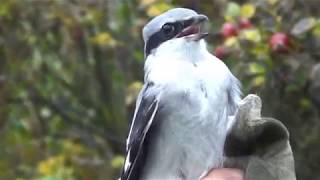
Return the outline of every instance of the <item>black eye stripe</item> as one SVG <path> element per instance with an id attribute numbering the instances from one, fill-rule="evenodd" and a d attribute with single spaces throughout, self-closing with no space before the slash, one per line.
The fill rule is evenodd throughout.
<path id="1" fill-rule="evenodd" d="M 173 38 L 179 33 L 181 32 L 184 27 L 184 25 L 180 22 L 176 22 L 174 23 L 168 23 L 163 25 L 160 31 L 157 32 L 150 36 L 145 46 L 145 57 L 146 57 L 150 54 L 152 50 L 156 48 L 162 43 Z M 163 28 L 165 26 L 173 26 L 173 32 L 172 32 L 169 34 L 168 34 L 163 31 L 167 31 L 169 29 Z"/>
<path id="2" fill-rule="evenodd" d="M 148 41 L 146 42 L 145 49 L 145 57 L 146 57 L 150 54 L 153 49 L 158 47 L 161 43 L 167 40 L 163 35 L 161 31 L 157 31 L 159 32 L 155 33 L 149 37 Z"/>

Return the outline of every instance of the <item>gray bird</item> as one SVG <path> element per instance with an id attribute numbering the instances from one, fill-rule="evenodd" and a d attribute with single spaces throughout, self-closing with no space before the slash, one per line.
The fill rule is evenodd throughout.
<path id="1" fill-rule="evenodd" d="M 120 179 L 125 180 L 194 180 L 199 179 L 212 169 L 221 167 L 224 159 L 224 144 L 228 131 L 233 123 L 233 119 L 228 116 L 234 115 L 240 96 L 240 90 L 238 81 L 223 62 L 208 52 L 204 38 L 208 33 L 201 33 L 201 25 L 208 20 L 207 16 L 199 14 L 192 10 L 183 8 L 176 8 L 165 12 L 151 20 L 143 29 L 143 36 L 145 47 L 144 85 L 137 99 L 135 111 L 127 141 L 125 164 Z"/>

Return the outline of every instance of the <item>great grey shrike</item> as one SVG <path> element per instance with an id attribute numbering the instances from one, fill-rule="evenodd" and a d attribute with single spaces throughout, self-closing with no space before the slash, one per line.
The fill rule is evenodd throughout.
<path id="1" fill-rule="evenodd" d="M 126 157 L 120 180 L 195 180 L 199 179 L 212 169 L 221 167 L 224 159 L 224 145 L 227 134 L 234 120 L 228 117 L 234 114 L 237 107 L 237 103 L 240 99 L 240 90 L 238 81 L 223 62 L 208 52 L 204 38 L 207 34 L 201 32 L 201 25 L 209 19 L 204 15 L 199 14 L 192 10 L 183 8 L 176 8 L 165 12 L 151 20 L 143 29 L 143 37 L 145 45 L 144 85 L 137 99 L 135 112 L 127 140 Z"/>

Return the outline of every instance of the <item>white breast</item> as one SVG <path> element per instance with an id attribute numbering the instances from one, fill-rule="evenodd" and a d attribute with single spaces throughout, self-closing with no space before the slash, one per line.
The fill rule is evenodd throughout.
<path id="1" fill-rule="evenodd" d="M 166 114 L 156 135 L 150 146 L 152 154 L 148 155 L 142 179 L 183 179 L 187 180 L 192 179 L 197 179 L 205 172 L 213 168 L 221 165 L 223 158 L 223 148 L 227 130 L 228 119 L 227 116 L 227 90 L 231 73 L 227 67 L 219 60 L 207 52 L 207 50 L 196 44 L 194 46 L 189 44 L 191 47 L 184 47 L 183 51 L 191 51 L 187 53 L 172 49 L 165 51 L 167 53 L 157 53 L 147 59 L 145 66 L 145 81 L 154 83 L 157 89 L 160 101 L 163 105 L 163 110 Z"/>

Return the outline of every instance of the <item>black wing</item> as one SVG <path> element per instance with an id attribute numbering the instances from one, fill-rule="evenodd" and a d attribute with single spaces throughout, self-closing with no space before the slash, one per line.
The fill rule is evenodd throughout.
<path id="1" fill-rule="evenodd" d="M 148 89 L 147 85 L 142 91 L 139 97 L 134 117 L 129 134 L 127 142 L 127 148 L 125 164 L 123 168 L 120 180 L 138 180 L 143 167 L 147 151 L 146 138 L 148 131 L 150 128 L 157 112 L 159 103 L 155 96 L 146 96 Z"/>

